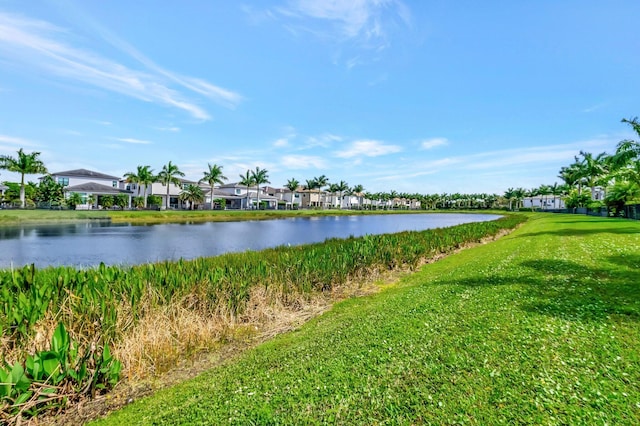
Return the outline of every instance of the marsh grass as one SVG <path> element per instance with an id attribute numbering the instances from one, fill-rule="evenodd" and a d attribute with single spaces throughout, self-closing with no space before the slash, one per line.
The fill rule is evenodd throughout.
<path id="1" fill-rule="evenodd" d="M 581 424 L 639 425 L 640 421 L 640 319 L 639 315 L 640 223 L 556 215 L 534 214 L 522 228 L 498 241 L 466 250 L 426 266 L 378 294 L 345 300 L 293 332 L 284 334 L 205 374 L 126 407 L 97 424 Z"/>
<path id="2" fill-rule="evenodd" d="M 73 339 L 84 345 L 108 344 L 123 362 L 125 375 L 134 378 L 165 371 L 180 358 L 213 347 L 254 323 L 262 323 L 271 310 L 294 310 L 314 302 L 314 297 L 327 295 L 351 282 L 361 283 L 375 278 L 380 272 L 416 268 L 425 260 L 513 227 L 525 219 L 521 216 L 510 216 L 492 222 L 472 223 L 445 229 L 331 240 L 322 243 L 295 247 L 280 247 L 259 252 L 232 253 L 217 257 L 142 265 L 124 268 L 103 265 L 90 269 L 25 267 L 20 269 L 0 271 L 0 329 L 2 354 L 10 361 L 16 361 L 46 341 L 58 322 L 64 323 Z"/>

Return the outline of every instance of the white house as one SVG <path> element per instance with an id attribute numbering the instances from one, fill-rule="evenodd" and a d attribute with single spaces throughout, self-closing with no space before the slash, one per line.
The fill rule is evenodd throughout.
<path id="1" fill-rule="evenodd" d="M 82 204 L 77 205 L 75 209 L 84 209 L 97 208 L 100 204 L 100 198 L 105 195 L 114 196 L 124 194 L 128 197 L 128 206 L 131 207 L 131 199 L 133 192 L 119 187 L 120 178 L 113 176 L 85 169 L 77 169 L 50 174 L 56 182 L 64 187 L 65 197 L 68 197 L 72 193 L 79 193 L 82 199 Z"/>
<path id="2" fill-rule="evenodd" d="M 263 193 L 276 198 L 279 206 L 285 209 L 298 209 L 301 205 L 301 201 L 300 190 L 292 191 L 286 188 L 275 188 L 267 186 L 262 188 Z"/>
<path id="3" fill-rule="evenodd" d="M 255 187 L 247 187 L 236 182 L 220 185 L 219 189 L 213 191 L 217 194 L 218 192 L 223 195 L 232 195 L 240 198 L 240 209 L 254 209 L 258 208 L 258 197 L 261 204 L 266 205 L 267 209 L 278 209 L 278 198 L 272 195 L 265 193 L 261 187 L 259 190 L 259 195 Z"/>
<path id="4" fill-rule="evenodd" d="M 179 197 L 183 190 L 187 188 L 190 185 L 197 185 L 197 182 L 179 178 L 180 182 L 179 186 L 173 183 L 169 183 L 169 208 L 182 208 L 183 206 Z M 160 206 L 162 207 L 166 206 L 167 190 L 167 186 L 159 182 L 153 182 L 147 190 L 147 195 L 157 196 L 161 198 L 161 202 Z"/>
<path id="5" fill-rule="evenodd" d="M 556 197 L 549 195 L 538 195 L 531 197 L 527 197 L 523 199 L 523 208 L 531 208 L 543 210 L 549 210 L 566 209 L 564 201 L 561 197 L 557 196 Z"/>

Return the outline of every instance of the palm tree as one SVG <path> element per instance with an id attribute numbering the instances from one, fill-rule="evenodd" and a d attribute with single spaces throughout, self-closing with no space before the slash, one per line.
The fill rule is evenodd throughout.
<path id="1" fill-rule="evenodd" d="M 322 187 L 327 186 L 329 181 L 327 177 L 324 175 L 320 175 L 322 176 L 316 177 L 313 180 L 315 181 L 317 190 L 318 189 L 321 189 Z"/>
<path id="2" fill-rule="evenodd" d="M 222 184 L 228 178 L 223 175 L 222 168 L 224 167 L 214 164 L 212 165 L 208 163 L 208 171 L 203 172 L 204 174 L 203 178 L 200 179 L 198 183 L 206 182 L 210 185 L 211 193 L 211 208 L 213 211 L 214 203 L 214 184 Z"/>
<path id="3" fill-rule="evenodd" d="M 358 197 L 358 203 L 359 207 L 357 208 L 361 209 L 362 207 L 362 201 L 364 189 L 363 185 L 359 184 L 358 184 L 353 187 L 351 191 Z"/>
<path id="4" fill-rule="evenodd" d="M 149 166 L 145 166 L 140 169 L 139 168 L 138 173 L 139 184 L 144 186 L 143 196 L 144 200 L 144 208 L 148 207 L 147 206 L 147 192 L 149 187 L 156 181 L 156 177 L 153 173 L 153 171 Z"/>
<path id="5" fill-rule="evenodd" d="M 270 183 L 267 169 L 261 169 L 257 166 L 255 170 L 251 171 L 251 177 L 255 186 L 256 184 L 257 194 L 257 202 L 258 210 L 260 207 L 260 199 L 259 197 L 260 185 Z"/>
<path id="6" fill-rule="evenodd" d="M 248 169 L 245 174 L 246 175 L 239 175 L 241 180 L 240 179 L 239 184 L 245 186 L 247 190 L 247 201 L 246 206 L 247 210 L 249 207 L 250 199 L 249 186 L 250 188 L 253 184 L 253 180 L 250 169 L 249 171 Z"/>
<path id="7" fill-rule="evenodd" d="M 618 144 L 615 156 L 615 161 L 619 166 L 623 166 L 634 160 L 637 161 L 640 159 L 640 142 L 629 140 L 623 140 Z M 623 119 L 622 122 L 631 125 L 636 133 L 640 136 L 640 124 L 637 117 L 632 119 Z"/>
<path id="8" fill-rule="evenodd" d="M 342 180 L 337 184 L 336 183 L 337 190 L 339 194 L 339 207 L 341 210 L 342 206 L 342 201 L 343 193 L 349 189 L 348 183 Z"/>
<path id="9" fill-rule="evenodd" d="M 39 158 L 40 152 L 33 152 L 30 154 L 26 154 L 21 147 L 17 152 L 19 156 L 16 158 L 4 155 L 0 157 L 0 169 L 4 169 L 13 172 L 21 174 L 20 193 L 20 198 L 21 208 L 25 208 L 25 187 L 24 178 L 25 174 L 44 174 L 48 172 L 44 164 Z"/>
<path id="10" fill-rule="evenodd" d="M 299 181 L 294 178 L 292 178 L 287 181 L 285 188 L 289 189 L 292 193 L 291 200 L 291 208 L 293 209 L 296 192 L 295 192 L 299 186 Z"/>
<path id="11" fill-rule="evenodd" d="M 327 189 L 330 195 L 330 206 L 331 208 L 335 207 L 334 201 L 334 197 L 338 192 L 338 185 L 336 184 L 329 184 L 328 189 Z"/>
<path id="12" fill-rule="evenodd" d="M 184 177 L 185 174 L 179 170 L 178 166 L 173 164 L 170 160 L 169 163 L 163 166 L 163 168 L 157 176 L 157 181 L 161 183 L 166 186 L 166 202 L 165 206 L 168 210 L 170 203 L 170 198 L 169 194 L 170 190 L 170 184 L 174 183 L 173 184 L 179 187 L 182 183 L 179 177 Z"/>
<path id="13" fill-rule="evenodd" d="M 204 201 L 204 194 L 203 189 L 196 185 L 190 184 L 179 194 L 180 199 L 189 203 L 190 205 L 190 209 L 193 210 L 196 203 L 200 203 Z"/>
<path id="14" fill-rule="evenodd" d="M 553 195 L 553 209 L 557 209 L 556 201 L 558 196 L 562 194 L 562 186 L 556 182 L 552 185 L 548 186 L 551 195 Z"/>
<path id="15" fill-rule="evenodd" d="M 586 180 L 586 184 L 590 187 L 591 193 L 591 198 L 594 199 L 595 193 L 595 187 L 602 182 L 603 177 L 608 174 L 607 166 L 608 156 L 606 152 L 603 152 L 594 157 L 590 152 L 580 151 L 582 158 L 579 162 L 582 173 L 582 177 Z M 577 162 L 578 158 L 576 158 Z"/>
<path id="16" fill-rule="evenodd" d="M 582 184 L 584 183 L 583 172 L 582 167 L 576 157 L 576 161 L 570 165 L 561 167 L 558 177 L 564 181 L 566 185 L 567 185 L 571 188 L 577 187 L 578 193 L 582 194 Z"/>

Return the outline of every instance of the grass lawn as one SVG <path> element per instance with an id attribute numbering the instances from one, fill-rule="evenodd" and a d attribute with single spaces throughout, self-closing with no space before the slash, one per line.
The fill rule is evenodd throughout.
<path id="1" fill-rule="evenodd" d="M 128 210 L 124 211 L 110 210 L 93 210 L 87 211 L 63 210 L 59 211 L 49 210 L 0 210 L 0 225 L 16 225 L 30 223 L 47 223 L 54 222 L 98 219 L 141 224 L 147 224 L 173 222 L 237 221 L 242 220 L 259 220 L 295 217 L 378 214 L 419 213 L 433 213 L 433 211 L 415 210 L 392 210 L 386 211 L 382 210 L 366 211 L 331 209 L 333 210 L 263 210 L 257 211 L 235 210 L 208 210 L 196 211 L 182 210 L 146 211 Z M 469 213 L 487 213 L 487 211 L 472 211 Z"/>
<path id="2" fill-rule="evenodd" d="M 425 267 L 376 295 L 347 300 L 297 330 L 274 339 L 203 375 L 134 403 L 98 424 L 478 424 L 640 424 L 640 222 L 581 216 L 534 214 L 522 228 L 496 242 L 466 250 Z"/>

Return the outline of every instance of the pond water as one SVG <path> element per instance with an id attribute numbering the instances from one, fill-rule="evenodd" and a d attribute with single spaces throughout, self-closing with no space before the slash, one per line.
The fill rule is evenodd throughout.
<path id="1" fill-rule="evenodd" d="M 0 227 L 0 268 L 17 267 L 33 263 L 39 267 L 64 265 L 82 267 L 96 266 L 101 262 L 113 265 L 128 265 L 168 260 L 187 259 L 250 250 L 258 250 L 283 245 L 297 245 L 324 241 L 329 238 L 343 238 L 373 234 L 395 233 L 408 230 L 421 230 L 452 226 L 464 223 L 493 220 L 500 216 L 487 214 L 405 214 L 398 215 L 331 216 L 254 221 L 140 225 L 120 224 L 98 221 L 64 224 L 32 225 Z"/>

